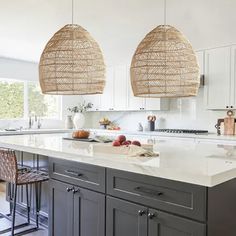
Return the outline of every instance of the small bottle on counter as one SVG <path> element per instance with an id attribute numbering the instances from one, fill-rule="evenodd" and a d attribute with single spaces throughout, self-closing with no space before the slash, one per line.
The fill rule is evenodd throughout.
<path id="1" fill-rule="evenodd" d="M 138 131 L 143 132 L 143 127 L 141 123 L 139 121 L 138 126 L 137 132 Z"/>

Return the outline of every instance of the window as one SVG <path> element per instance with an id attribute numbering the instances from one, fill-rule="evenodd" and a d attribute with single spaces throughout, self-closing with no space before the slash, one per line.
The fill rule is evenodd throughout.
<path id="1" fill-rule="evenodd" d="M 0 119 L 25 118 L 26 118 L 30 115 L 36 115 L 42 117 L 50 118 L 55 119 L 60 119 L 60 96 L 47 95 L 43 95 L 40 88 L 39 84 L 35 82 L 26 82 L 14 80 L 8 80 L 0 79 Z"/>
<path id="2" fill-rule="evenodd" d="M 59 118 L 60 113 L 59 98 L 58 96 L 52 95 L 43 95 L 40 88 L 39 84 L 34 82 L 29 82 L 27 83 L 28 93 L 28 111 L 30 115 L 34 114 L 38 116 L 45 117 L 55 118 Z"/>
<path id="3" fill-rule="evenodd" d="M 24 115 L 24 82 L 19 82 L 11 80 L 0 80 L 0 119 L 18 118 L 22 118 Z"/>

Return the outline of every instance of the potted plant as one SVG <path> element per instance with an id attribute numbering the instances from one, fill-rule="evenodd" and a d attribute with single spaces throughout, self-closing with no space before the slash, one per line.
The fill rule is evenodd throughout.
<path id="1" fill-rule="evenodd" d="M 92 108 L 93 104 L 89 102 L 88 104 L 86 101 L 82 101 L 84 102 L 78 104 L 78 106 L 70 107 L 68 108 L 68 112 L 69 111 L 74 114 L 73 122 L 76 129 L 80 129 L 83 128 L 85 121 L 85 117 L 83 113 Z"/>

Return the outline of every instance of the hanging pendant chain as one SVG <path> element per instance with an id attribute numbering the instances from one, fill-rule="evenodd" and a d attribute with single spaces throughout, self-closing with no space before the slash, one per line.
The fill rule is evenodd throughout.
<path id="1" fill-rule="evenodd" d="M 164 25 L 166 25 L 167 12 L 166 8 L 167 8 L 166 0 L 164 0 Z"/>

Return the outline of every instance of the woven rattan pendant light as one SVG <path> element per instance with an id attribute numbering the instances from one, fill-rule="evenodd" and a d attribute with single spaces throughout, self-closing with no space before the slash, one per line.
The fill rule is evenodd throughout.
<path id="1" fill-rule="evenodd" d="M 102 94 L 103 92 L 105 84 L 105 66 L 103 56 L 99 46 L 96 42 L 86 30 L 80 26 L 73 23 L 73 0 L 72 1 L 72 24 L 66 25 L 57 32 L 54 35 L 47 44 L 41 56 L 39 66 L 39 77 L 41 89 L 43 94 L 68 95 Z"/>
<path id="2" fill-rule="evenodd" d="M 140 97 L 183 97 L 196 96 L 197 94 L 200 82 L 199 68 L 196 55 L 189 41 L 184 36 L 182 33 L 172 26 L 166 24 L 166 0 L 164 10 L 165 9 L 164 24 L 157 27 L 147 34 L 138 46 L 132 59 L 130 72 L 131 76 L 131 83 L 134 95 Z"/>

